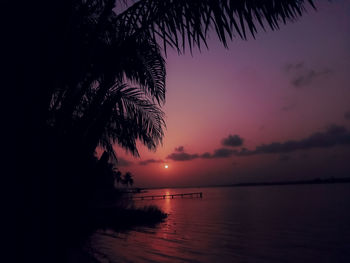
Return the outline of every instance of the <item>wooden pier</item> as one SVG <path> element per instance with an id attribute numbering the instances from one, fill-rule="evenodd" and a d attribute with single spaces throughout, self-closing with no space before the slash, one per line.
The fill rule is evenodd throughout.
<path id="1" fill-rule="evenodd" d="M 139 196 L 133 196 L 132 199 L 135 200 L 147 200 L 166 199 L 173 199 L 177 197 L 186 198 L 202 198 L 203 195 L 202 192 L 198 192 L 194 193 L 172 194 L 157 195 Z"/>

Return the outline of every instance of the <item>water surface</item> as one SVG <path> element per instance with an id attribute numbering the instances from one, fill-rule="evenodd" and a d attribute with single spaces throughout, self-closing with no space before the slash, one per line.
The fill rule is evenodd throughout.
<path id="1" fill-rule="evenodd" d="M 186 188 L 152 190 L 142 195 L 199 192 L 203 192 L 203 198 L 169 199 L 164 200 L 136 201 L 136 205 L 140 206 L 153 204 L 158 206 L 169 215 L 166 221 L 153 228 L 142 227 L 126 233 L 117 233 L 110 231 L 94 234 L 93 239 L 94 248 L 107 256 L 106 260 L 113 262 L 309 262 L 350 262 L 350 183 L 327 185 L 302 185 L 251 187 Z"/>

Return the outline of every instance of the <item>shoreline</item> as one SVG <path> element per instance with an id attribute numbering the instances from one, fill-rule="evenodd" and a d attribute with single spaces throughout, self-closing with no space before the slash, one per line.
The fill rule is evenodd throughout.
<path id="1" fill-rule="evenodd" d="M 159 187 L 140 187 L 141 189 L 145 191 L 150 190 L 165 189 L 167 188 L 171 189 L 188 188 L 203 188 L 226 187 L 238 187 L 261 186 L 274 186 L 297 185 L 308 185 L 313 184 L 317 185 L 322 184 L 341 184 L 350 183 L 350 177 L 346 177 L 342 178 L 328 178 L 324 179 L 318 178 L 310 180 L 301 180 L 285 181 L 281 181 L 263 182 L 239 183 L 220 185 L 215 185 L 193 186 L 173 186 L 169 187 L 165 186 Z"/>

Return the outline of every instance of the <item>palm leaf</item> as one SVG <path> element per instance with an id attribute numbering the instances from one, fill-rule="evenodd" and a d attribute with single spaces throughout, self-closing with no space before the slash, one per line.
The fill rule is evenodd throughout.
<path id="1" fill-rule="evenodd" d="M 116 16 L 117 28 L 127 36 L 142 34 L 146 34 L 155 41 L 160 39 L 164 43 L 164 47 L 168 45 L 175 48 L 179 51 L 184 51 L 186 43 L 191 51 L 193 46 L 200 46 L 201 41 L 206 44 L 207 35 L 210 28 L 214 27 L 219 39 L 227 47 L 227 40 L 233 38 L 236 32 L 243 39 L 247 39 L 247 31 L 254 36 L 257 31 L 256 23 L 263 28 L 267 25 L 273 30 L 278 28 L 280 24 L 295 20 L 305 11 L 305 4 L 309 3 L 314 9 L 313 0 L 215 0 L 170 0 L 166 1 L 162 0 L 140 0 Z M 178 40 L 178 36 L 182 36 L 182 46 Z"/>
<path id="2" fill-rule="evenodd" d="M 151 150 L 155 150 L 158 144 L 161 143 L 163 135 L 164 135 L 163 130 L 165 127 L 164 114 L 160 108 L 149 100 L 145 94 L 139 88 L 118 88 L 113 91 L 112 97 L 115 96 L 118 100 L 117 104 L 113 109 L 110 121 L 106 127 L 104 137 L 111 139 L 111 142 L 115 142 L 127 149 L 133 154 L 137 156 L 138 154 L 136 147 L 136 140 L 139 140 Z"/>

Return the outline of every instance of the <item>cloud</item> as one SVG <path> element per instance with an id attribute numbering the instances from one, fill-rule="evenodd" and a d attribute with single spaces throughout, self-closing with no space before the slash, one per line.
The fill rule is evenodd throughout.
<path id="1" fill-rule="evenodd" d="M 326 127 L 326 132 L 333 135 L 340 134 L 348 133 L 347 132 L 347 130 L 345 126 L 335 125 L 337 124 L 331 124 Z"/>
<path id="2" fill-rule="evenodd" d="M 282 111 L 289 111 L 295 108 L 297 104 L 296 103 L 293 103 L 286 105 L 281 108 Z"/>
<path id="3" fill-rule="evenodd" d="M 234 150 L 226 148 L 220 148 L 215 150 L 212 156 L 212 158 L 226 158 L 231 156 L 237 153 L 239 151 L 235 150 Z"/>
<path id="4" fill-rule="evenodd" d="M 202 154 L 200 154 L 196 153 L 192 154 L 185 152 L 185 150 L 183 146 L 179 146 L 174 149 L 174 152 L 167 156 L 166 159 L 168 159 L 176 161 L 188 161 L 201 158 L 202 159 L 203 159 L 226 158 L 238 153 L 238 151 L 227 148 L 220 148 L 216 149 L 213 153 L 206 152 Z M 228 135 L 228 137 L 221 140 L 221 144 L 225 146 L 234 147 L 240 146 L 243 144 L 243 140 L 240 136 L 235 134 L 236 135 Z"/>
<path id="5" fill-rule="evenodd" d="M 208 159 L 212 158 L 212 155 L 208 152 L 206 152 L 202 154 L 201 153 L 200 158 L 206 159 Z"/>
<path id="6" fill-rule="evenodd" d="M 142 165 L 146 165 L 154 163 L 162 163 L 165 161 L 158 159 L 160 160 L 152 159 L 147 159 L 149 160 L 140 161 L 139 164 Z"/>
<path id="7" fill-rule="evenodd" d="M 178 146 L 180 147 L 175 148 L 175 152 L 184 152 L 184 147 L 182 146 Z"/>
<path id="8" fill-rule="evenodd" d="M 235 155 L 242 156 L 247 156 L 255 154 L 253 153 L 255 152 L 247 149 L 247 148 L 243 148 Z"/>
<path id="9" fill-rule="evenodd" d="M 199 158 L 199 155 L 197 154 L 189 154 L 184 151 L 184 147 L 182 146 L 178 146 L 180 147 L 175 148 L 175 152 L 167 156 L 166 159 L 170 159 L 176 161 L 188 161 Z"/>
<path id="10" fill-rule="evenodd" d="M 120 157 L 118 157 L 118 161 L 117 164 L 118 166 L 122 166 L 126 167 L 124 166 L 129 166 L 133 164 L 133 162 L 127 160 Z"/>
<path id="11" fill-rule="evenodd" d="M 204 153 L 200 155 L 199 154 L 199 158 L 206 159 L 223 158 L 226 158 L 236 154 L 239 152 L 236 150 L 231 149 L 227 148 L 219 148 L 215 150 L 214 151 L 212 154 L 208 152 Z"/>
<path id="12" fill-rule="evenodd" d="M 228 158 L 232 156 L 247 156 L 265 154 L 281 154 L 279 160 L 286 161 L 291 158 L 286 154 L 296 151 L 317 148 L 327 148 L 339 145 L 350 145 L 350 132 L 343 126 L 331 125 L 326 128 L 324 132 L 316 132 L 305 138 L 300 140 L 291 140 L 284 142 L 273 142 L 269 144 L 263 144 L 256 146 L 255 150 L 250 150 L 246 148 L 242 148 L 239 150 L 227 148 L 217 148 L 213 153 L 207 152 L 200 154 L 197 153 L 193 154 L 186 153 L 185 151 L 172 153 L 166 158 L 176 161 L 188 161 L 196 159 L 215 159 Z"/>
<path id="13" fill-rule="evenodd" d="M 167 159 L 170 159 L 176 161 L 187 161 L 195 159 L 214 159 L 227 158 L 234 155 L 238 155 L 241 151 L 231 149 L 227 148 L 218 148 L 212 153 L 206 152 L 202 154 L 191 154 L 184 152 L 180 152 L 182 153 L 175 152 L 169 155 L 168 155 Z"/>
<path id="14" fill-rule="evenodd" d="M 241 146 L 243 143 L 243 139 L 238 135 L 230 135 L 226 138 L 222 139 L 221 143 L 223 146 L 227 146 L 234 147 Z"/>
<path id="15" fill-rule="evenodd" d="M 190 154 L 183 152 L 181 153 L 173 153 L 167 156 L 166 158 L 169 159 L 176 161 L 187 161 L 199 158 L 199 155 L 197 154 Z"/>
<path id="16" fill-rule="evenodd" d="M 346 120 L 350 120 L 350 111 L 348 111 L 344 113 L 344 117 Z"/>
<path id="17" fill-rule="evenodd" d="M 304 62 L 299 62 L 297 63 L 288 63 L 285 65 L 285 69 L 287 73 L 288 72 L 301 69 L 305 67 Z"/>
<path id="18" fill-rule="evenodd" d="M 295 151 L 300 150 L 315 148 L 326 148 L 338 145 L 346 145 L 350 144 L 350 133 L 344 126 L 332 125 L 328 126 L 325 132 L 317 132 L 313 134 L 306 138 L 299 140 L 291 140 L 284 142 L 274 142 L 270 144 L 257 146 L 255 150 L 250 152 L 250 154 L 278 153 L 287 153 Z"/>
<path id="19" fill-rule="evenodd" d="M 324 75 L 328 75 L 331 71 L 327 69 L 321 71 L 309 70 L 308 70 L 293 78 L 291 82 L 293 86 L 298 87 L 298 88 L 301 87 L 309 85 L 314 79 Z"/>
<path id="20" fill-rule="evenodd" d="M 243 156 L 272 153 L 279 154 L 294 152 L 295 151 L 316 148 L 326 148 L 335 146 L 340 145 L 350 145 L 350 133 L 345 126 L 333 125 L 327 126 L 324 132 L 316 132 L 305 138 L 300 140 L 291 140 L 284 142 L 273 142 L 269 144 L 264 144 L 257 146 L 255 150 L 250 150 L 243 148 L 235 153 L 233 154 L 239 156 Z"/>
<path id="21" fill-rule="evenodd" d="M 298 63 L 290 63 L 288 64 L 284 67 L 287 74 L 291 75 L 291 79 L 290 81 L 293 87 L 300 88 L 310 85 L 314 80 L 318 78 L 327 76 L 333 72 L 330 69 L 326 68 L 320 70 L 312 69 L 307 67 L 304 62 L 300 62 Z"/>

